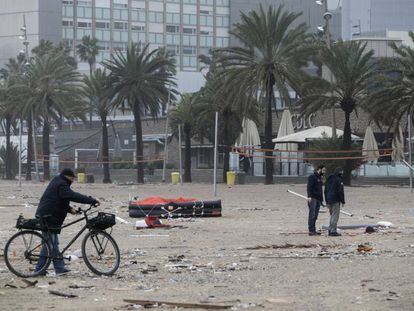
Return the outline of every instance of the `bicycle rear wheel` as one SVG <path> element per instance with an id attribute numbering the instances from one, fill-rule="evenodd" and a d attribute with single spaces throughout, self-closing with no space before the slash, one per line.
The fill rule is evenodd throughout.
<path id="1" fill-rule="evenodd" d="M 45 273 L 51 261 L 52 248 L 43 235 L 38 232 L 26 230 L 27 231 L 21 231 L 12 236 L 6 244 L 4 252 L 4 256 L 6 264 L 9 270 L 16 275 L 23 278 L 32 277 Z M 39 270 L 35 271 L 35 267 L 40 259 L 44 262 L 43 266 Z M 41 256 L 41 249 L 44 248 L 43 254 Z"/>
<path id="2" fill-rule="evenodd" d="M 114 239 L 107 232 L 98 230 L 93 230 L 88 233 L 84 238 L 82 242 L 82 253 L 85 263 L 90 270 L 94 273 L 98 275 L 111 275 L 115 273 L 119 266 L 120 262 L 120 254 L 118 246 Z"/>

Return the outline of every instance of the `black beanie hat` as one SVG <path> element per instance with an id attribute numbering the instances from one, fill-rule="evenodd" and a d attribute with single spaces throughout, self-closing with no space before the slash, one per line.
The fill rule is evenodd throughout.
<path id="1" fill-rule="evenodd" d="M 75 175 L 72 169 L 68 168 L 66 168 L 62 170 L 61 173 L 62 175 L 66 176 L 75 177 Z"/>

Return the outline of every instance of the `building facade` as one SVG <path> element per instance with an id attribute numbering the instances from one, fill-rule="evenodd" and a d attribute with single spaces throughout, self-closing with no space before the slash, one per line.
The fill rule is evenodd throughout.
<path id="1" fill-rule="evenodd" d="M 350 40 L 354 36 L 364 32 L 381 31 L 388 29 L 402 31 L 414 30 L 414 1 L 410 0 L 342 0 L 342 40 Z"/>
<path id="2" fill-rule="evenodd" d="M 59 42 L 62 38 L 61 22 L 62 18 L 60 1 L 50 0 L 0 0 L 0 69 L 7 62 L 9 58 L 16 57 L 21 50 L 24 50 L 23 42 L 19 38 L 22 34 L 21 28 L 23 25 L 23 15 L 25 18 L 27 33 L 27 38 L 30 44 L 28 48 L 32 48 L 37 45 L 41 39 L 48 40 L 55 43 Z"/>

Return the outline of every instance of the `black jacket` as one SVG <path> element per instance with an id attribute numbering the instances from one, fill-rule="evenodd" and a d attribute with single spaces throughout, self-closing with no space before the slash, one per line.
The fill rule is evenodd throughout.
<path id="1" fill-rule="evenodd" d="M 331 174 L 328 178 L 328 179 L 325 186 L 325 196 L 326 202 L 327 204 L 340 203 L 345 204 L 344 188 L 342 179 L 341 175 L 337 174 Z"/>
<path id="2" fill-rule="evenodd" d="M 67 178 L 62 175 L 58 175 L 51 180 L 40 200 L 40 202 L 36 211 L 36 216 L 42 216 L 51 215 L 51 217 L 46 218 L 47 225 L 51 228 L 61 227 L 70 208 L 69 201 L 86 204 L 94 204 L 98 201 L 92 198 L 73 191 L 70 187 L 71 183 Z M 60 233 L 60 230 L 52 230 L 57 233 Z"/>
<path id="3" fill-rule="evenodd" d="M 321 175 L 319 175 L 316 171 L 308 177 L 307 186 L 307 195 L 309 198 L 313 198 L 318 200 L 323 203 L 323 188 L 322 190 L 323 184 L 322 180 Z"/>

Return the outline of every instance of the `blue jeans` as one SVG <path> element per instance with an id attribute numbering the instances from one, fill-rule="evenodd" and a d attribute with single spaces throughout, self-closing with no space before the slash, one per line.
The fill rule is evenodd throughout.
<path id="1" fill-rule="evenodd" d="M 59 248 L 59 243 L 58 234 L 52 233 L 42 232 L 45 237 L 49 236 L 49 240 L 52 244 L 52 256 L 56 257 L 60 255 Z M 37 264 L 35 269 L 36 271 L 41 269 L 44 265 L 46 260 L 45 256 L 47 256 L 47 249 L 44 243 L 40 252 L 40 257 Z M 53 259 L 53 263 L 54 267 L 56 273 L 60 273 L 64 272 L 65 268 L 64 267 L 64 262 L 63 258 L 61 259 Z"/>
<path id="2" fill-rule="evenodd" d="M 309 209 L 308 222 L 308 228 L 309 232 L 316 232 L 316 221 L 318 217 L 320 207 L 321 203 L 319 200 L 312 198 L 310 203 L 309 201 L 308 204 Z"/>

